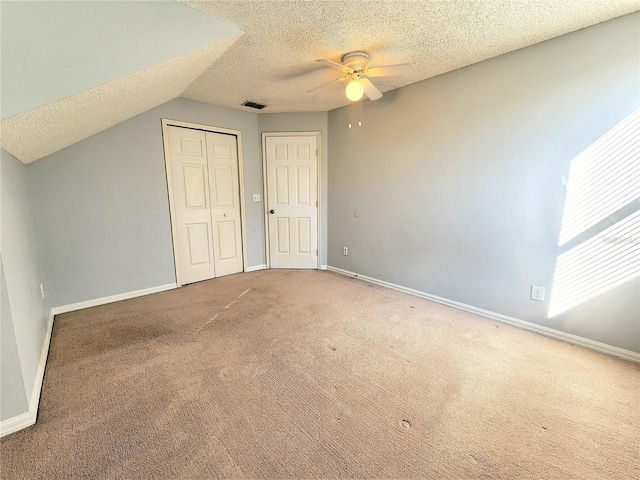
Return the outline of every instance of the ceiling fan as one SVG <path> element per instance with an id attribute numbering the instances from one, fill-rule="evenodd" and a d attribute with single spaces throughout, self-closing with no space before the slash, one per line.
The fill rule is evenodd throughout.
<path id="1" fill-rule="evenodd" d="M 305 93 L 308 93 L 332 84 L 338 82 L 349 80 L 345 92 L 348 99 L 352 101 L 360 100 L 364 93 L 370 100 L 376 100 L 382 97 L 382 94 L 367 77 L 376 77 L 409 74 L 415 71 L 414 65 L 408 63 L 375 67 L 369 67 L 370 57 L 370 53 L 363 51 L 356 51 L 345 54 L 341 59 L 342 64 L 326 59 L 315 60 L 328 66 L 342 70 L 346 75 L 340 78 L 314 88 Z"/>

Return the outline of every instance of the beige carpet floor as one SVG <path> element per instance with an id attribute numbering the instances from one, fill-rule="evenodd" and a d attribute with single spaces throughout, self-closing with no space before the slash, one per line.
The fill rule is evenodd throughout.
<path id="1" fill-rule="evenodd" d="M 328 272 L 271 270 L 237 275 L 195 284 L 176 290 L 56 316 L 37 424 L 0 441 L 1 479 L 112 478 L 341 478 L 640 479 L 640 366 L 504 325 L 441 305 Z"/>

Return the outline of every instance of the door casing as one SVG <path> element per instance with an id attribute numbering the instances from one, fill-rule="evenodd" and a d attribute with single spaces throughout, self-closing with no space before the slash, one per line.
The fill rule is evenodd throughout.
<path id="1" fill-rule="evenodd" d="M 322 169 L 321 131 L 307 131 L 305 132 L 262 132 L 262 139 L 263 173 L 263 191 L 264 196 L 263 200 L 264 212 L 265 236 L 265 244 L 266 266 L 267 270 L 271 268 L 270 252 L 268 199 L 267 170 L 267 161 L 266 138 L 271 137 L 311 136 L 315 136 L 317 141 L 317 147 L 318 151 L 317 158 L 317 189 L 318 193 L 317 230 L 317 246 L 318 250 L 317 261 L 317 269 L 321 270 L 321 260 L 323 251 L 322 238 L 322 187 L 322 179 L 321 175 Z"/>
<path id="2" fill-rule="evenodd" d="M 165 161 L 165 169 L 167 181 L 170 217 L 174 260 L 174 268 L 176 277 L 176 281 L 178 288 L 184 284 L 180 276 L 177 264 L 178 254 L 177 223 L 174 212 L 173 187 L 169 154 L 169 138 L 167 128 L 171 126 L 194 129 L 209 132 L 227 134 L 235 136 L 237 140 L 238 172 L 239 178 L 240 200 L 241 228 L 241 234 L 243 262 L 243 271 L 247 272 L 247 254 L 244 185 L 242 142 L 242 135 L 241 131 L 206 125 L 167 119 L 162 119 L 162 125 L 163 141 Z"/>

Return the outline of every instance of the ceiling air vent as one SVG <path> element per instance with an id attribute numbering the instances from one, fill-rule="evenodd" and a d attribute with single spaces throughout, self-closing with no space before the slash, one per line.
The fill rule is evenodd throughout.
<path id="1" fill-rule="evenodd" d="M 250 101 L 246 101 L 241 105 L 248 107 L 260 110 L 266 107 L 266 105 Z"/>

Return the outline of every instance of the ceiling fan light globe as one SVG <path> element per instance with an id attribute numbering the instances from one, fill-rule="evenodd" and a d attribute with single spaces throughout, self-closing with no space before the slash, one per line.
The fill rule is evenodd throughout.
<path id="1" fill-rule="evenodd" d="M 346 88 L 346 94 L 347 98 L 351 101 L 357 101 L 361 99 L 363 95 L 364 91 L 363 87 L 360 81 L 356 79 L 349 82 Z"/>

